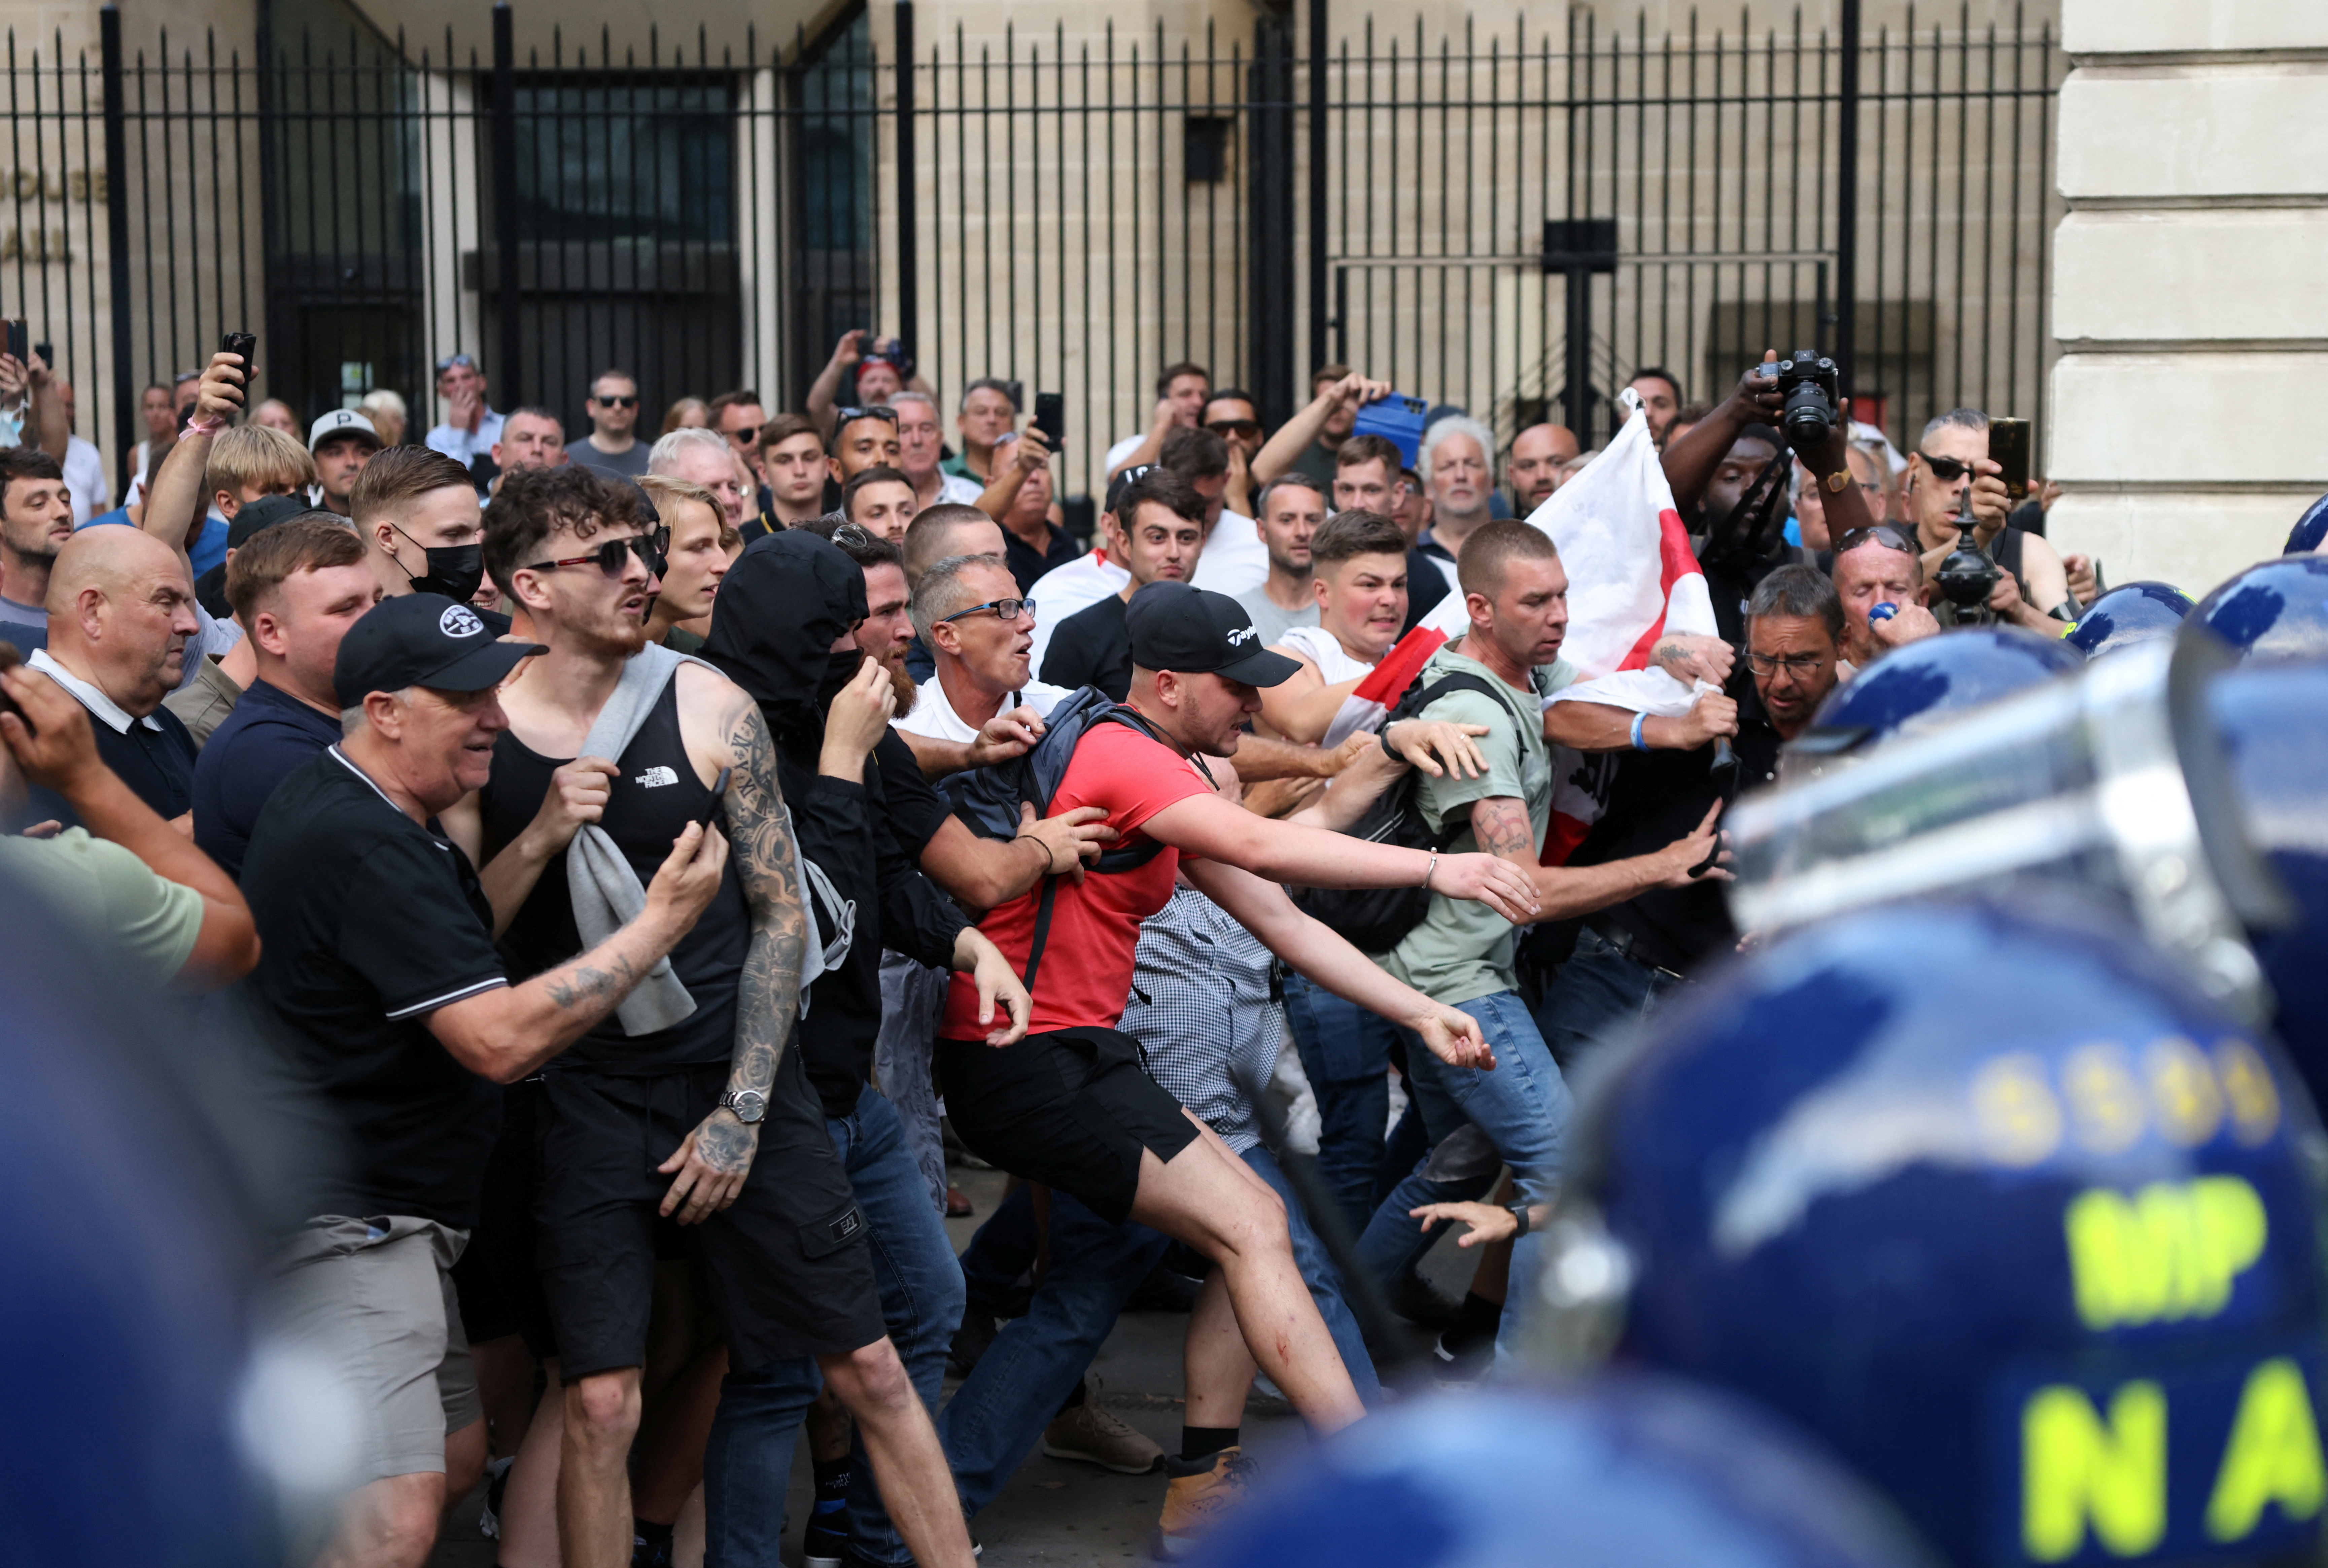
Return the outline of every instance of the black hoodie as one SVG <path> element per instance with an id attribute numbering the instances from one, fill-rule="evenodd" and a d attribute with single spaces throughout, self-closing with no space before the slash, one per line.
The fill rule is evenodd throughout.
<path id="1" fill-rule="evenodd" d="M 814 981 L 800 1034 L 805 1068 L 830 1117 L 852 1113 L 866 1084 L 882 1014 L 878 962 L 885 945 L 932 966 L 946 966 L 966 919 L 917 869 L 915 859 L 936 825 L 927 808 L 937 799 L 922 779 L 910 749 L 890 731 L 869 756 L 862 785 L 818 774 L 826 711 L 862 662 L 853 643 L 838 653 L 831 647 L 866 616 L 868 606 L 862 569 L 839 549 L 813 534 L 786 530 L 753 540 L 723 580 L 702 657 L 726 671 L 758 705 L 770 728 L 800 854 L 815 862 L 856 910 L 855 936 L 843 964 Z"/>

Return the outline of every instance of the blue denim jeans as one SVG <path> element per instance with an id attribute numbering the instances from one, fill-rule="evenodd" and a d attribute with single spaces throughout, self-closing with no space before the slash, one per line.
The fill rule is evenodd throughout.
<path id="1" fill-rule="evenodd" d="M 945 1354 L 963 1312 L 962 1273 L 896 1109 L 868 1086 L 850 1115 L 826 1121 L 866 1225 L 887 1328 L 910 1379 L 934 1413 L 942 1390 Z M 803 1358 L 727 1376 L 706 1453 L 707 1568 L 781 1568 L 782 1517 L 800 1422 L 822 1385 L 814 1360 Z M 849 1510 L 851 1552 L 882 1563 L 911 1563 L 883 1508 L 860 1434 L 856 1441 Z"/>
<path id="2" fill-rule="evenodd" d="M 1647 1020 L 1664 1000 L 1690 983 L 1619 952 L 1589 925 L 1578 933 L 1573 953 L 1546 989 L 1535 1018 L 1548 1048 L 1572 1078 L 1608 1046 L 1620 1042 Z"/>
<path id="3" fill-rule="evenodd" d="M 1285 1202 L 1294 1257 L 1362 1402 L 1371 1409 L 1381 1403 L 1382 1388 L 1358 1325 L 1347 1301 L 1347 1288 L 1341 1272 L 1306 1216 L 1302 1203 L 1277 1160 L 1264 1145 L 1256 1145 L 1243 1153 L 1244 1161 L 1267 1182 Z"/>
<path id="4" fill-rule="evenodd" d="M 1054 1188 L 1050 1203 L 1050 1263 L 1025 1316 L 1007 1322 L 946 1407 L 937 1425 L 966 1512 L 975 1515 L 997 1496 L 1081 1380 L 1115 1325 L 1123 1306 L 1169 1244 L 1163 1234 L 1134 1223 L 1112 1225 L 1066 1194 Z"/>
<path id="5" fill-rule="evenodd" d="M 1283 1009 L 1304 1070 L 1315 1095 L 1321 1120 L 1317 1163 L 1320 1178 L 1335 1197 L 1353 1234 L 1364 1227 L 1375 1207 L 1385 1152 L 1385 1131 L 1388 1117 L 1387 1074 L 1396 1026 L 1370 1011 L 1322 990 L 1296 973 L 1285 975 Z"/>
<path id="6" fill-rule="evenodd" d="M 1521 997 L 1507 991 L 1456 1004 L 1477 1020 L 1498 1063 L 1490 1070 L 1450 1066 L 1411 1035 L 1407 1042 L 1410 1091 L 1434 1147 L 1467 1121 L 1485 1135 L 1513 1170 L 1521 1198 L 1535 1205 L 1549 1202 L 1561 1170 L 1565 1136 L 1572 1107 L 1568 1089 Z M 1480 1198 L 1493 1178 L 1455 1183 L 1431 1180 L 1428 1155 L 1394 1188 L 1371 1218 L 1358 1245 L 1361 1255 L 1387 1291 L 1436 1241 L 1439 1232 L 1425 1235 L 1408 1211 L 1426 1203 Z M 1516 1293 L 1532 1288 L 1541 1266 L 1542 1232 L 1533 1232 L 1514 1248 L 1511 1275 Z M 1498 1350 L 1511 1336 L 1517 1315 L 1507 1312 Z"/>

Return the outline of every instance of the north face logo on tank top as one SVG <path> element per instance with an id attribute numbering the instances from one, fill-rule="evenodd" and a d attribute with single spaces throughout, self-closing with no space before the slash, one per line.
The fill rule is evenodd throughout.
<path id="1" fill-rule="evenodd" d="M 675 784 L 679 782 L 677 774 L 672 767 L 658 765 L 648 768 L 634 781 L 639 787 L 650 789 Z"/>

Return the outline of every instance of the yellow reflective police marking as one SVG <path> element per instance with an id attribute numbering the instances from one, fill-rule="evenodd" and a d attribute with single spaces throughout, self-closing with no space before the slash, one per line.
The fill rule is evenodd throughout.
<path id="1" fill-rule="evenodd" d="M 2280 1125 L 2280 1102 L 2272 1075 L 2258 1051 L 2248 1043 L 2236 1038 L 2219 1042 L 2213 1053 L 2215 1069 L 2225 1093 L 2236 1138 L 2251 1147 L 2267 1141 Z"/>
<path id="2" fill-rule="evenodd" d="M 2266 1506 L 2276 1503 L 2289 1520 L 2304 1520 L 2318 1515 L 2328 1498 L 2328 1478 L 2311 1402 L 2300 1368 L 2293 1359 L 2279 1357 L 2257 1366 L 2247 1378 L 2206 1513 L 2207 1532 L 2217 1541 L 2242 1539 L 2256 1528 Z"/>
<path id="3" fill-rule="evenodd" d="M 2013 1167 L 2034 1165 L 2049 1158 L 2060 1144 L 2063 1113 L 2050 1086 L 2043 1061 L 2030 1053 L 2012 1053 L 1988 1060 L 1975 1074 L 1970 1087 L 1971 1106 L 1992 1159 Z"/>
<path id="4" fill-rule="evenodd" d="M 2032 1394 L 2023 1408 L 2023 1543 L 2028 1556 L 2038 1562 L 2060 1562 L 2081 1550 L 2089 1524 L 2099 1543 L 2115 1556 L 2132 1557 L 2149 1551 L 2161 1541 L 2166 1522 L 2166 1402 L 2157 1384 L 2140 1380 L 2122 1386 L 2111 1398 L 2107 1423 L 2082 1390 L 2070 1385 L 2049 1385 Z"/>
<path id="5" fill-rule="evenodd" d="M 2147 1106 L 2124 1047 L 2111 1042 L 2083 1046 L 2070 1054 L 2062 1067 L 2063 1088 L 2069 1103 L 2073 1129 L 2079 1145 L 2093 1152 L 2104 1154 L 2123 1151 L 2140 1139 L 2147 1121 Z"/>
<path id="6" fill-rule="evenodd" d="M 2222 1121 L 2224 1095 L 2206 1056 L 2192 1040 L 2179 1037 L 2168 1037 L 2154 1042 L 2143 1054 L 2143 1064 L 2160 1131 L 2168 1141 L 2185 1147 L 2197 1147 L 2213 1138 Z"/>
<path id="7" fill-rule="evenodd" d="M 2087 1328 L 2099 1330 L 2122 1326 L 2213 1316 L 2228 1303 L 2236 1277 L 2258 1259 L 2267 1238 L 2267 1220 L 2262 1200 L 2246 1179 L 2218 1174 L 2182 1182 L 2149 1183 L 2130 1197 L 2110 1188 L 2089 1188 L 2071 1200 L 2064 1219 L 2077 1309 Z"/>

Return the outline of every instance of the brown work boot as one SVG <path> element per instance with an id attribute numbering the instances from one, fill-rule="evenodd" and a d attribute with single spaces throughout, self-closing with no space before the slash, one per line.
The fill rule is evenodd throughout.
<path id="1" fill-rule="evenodd" d="M 1177 1561 L 1194 1553 L 1225 1514 L 1237 1507 L 1252 1484 L 1255 1464 L 1232 1446 L 1203 1460 L 1188 1460 L 1167 1454 L 1164 1468 L 1170 1479 L 1159 1524 L 1150 1542 L 1150 1555 L 1160 1561 Z"/>

